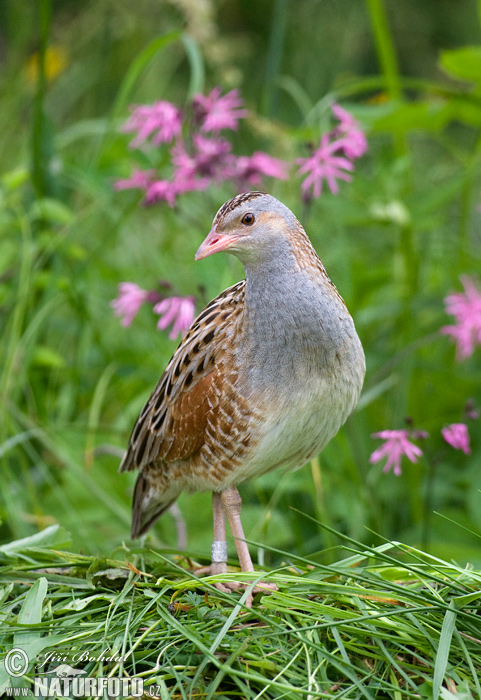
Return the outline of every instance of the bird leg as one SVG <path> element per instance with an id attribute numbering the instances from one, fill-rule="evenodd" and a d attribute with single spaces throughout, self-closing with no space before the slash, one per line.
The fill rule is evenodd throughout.
<path id="1" fill-rule="evenodd" d="M 251 572 L 255 571 L 244 534 L 240 516 L 241 512 L 242 500 L 237 488 L 233 487 L 222 492 L 221 497 L 225 512 L 234 540 L 240 565 L 242 571 Z M 266 590 L 277 591 L 279 587 L 274 583 L 261 581 L 253 588 L 246 601 L 247 607 L 251 607 L 253 595 L 260 592 L 266 592 Z M 240 586 L 245 588 L 247 584 L 240 584 Z"/>
<path id="2" fill-rule="evenodd" d="M 226 535 L 225 514 L 222 499 L 222 494 L 213 492 L 212 497 L 213 523 L 213 530 L 214 538 L 212 545 L 211 564 L 195 571 L 195 575 L 215 575 L 227 573 L 227 561 L 228 557 Z M 242 587 L 242 583 L 233 581 L 224 583 L 218 582 L 212 584 L 219 590 L 226 593 Z M 250 605 L 247 601 L 248 608 L 252 606 L 252 594 L 250 597 Z"/>
<path id="3" fill-rule="evenodd" d="M 196 575 L 205 574 L 214 575 L 227 572 L 227 550 L 225 518 L 227 518 L 235 543 L 241 570 L 247 572 L 255 572 L 245 538 L 240 517 L 242 501 L 238 489 L 234 487 L 219 493 L 213 492 L 213 500 L 214 540 L 212 546 L 212 555 L 211 564 L 196 571 Z M 265 582 L 259 582 L 246 599 L 246 607 L 252 607 L 254 594 L 268 590 L 277 590 L 276 584 Z M 245 588 L 250 584 L 235 581 L 214 583 L 217 589 L 224 592 Z"/>
<path id="4" fill-rule="evenodd" d="M 225 513 L 234 539 L 240 565 L 242 571 L 246 571 L 250 572 L 254 570 L 247 543 L 246 543 L 240 516 L 241 512 L 242 501 L 238 489 L 234 487 L 221 492 L 221 498 Z"/>
<path id="5" fill-rule="evenodd" d="M 211 565 L 196 570 L 196 575 L 200 575 L 207 574 L 214 575 L 227 572 L 227 545 L 226 536 L 225 517 L 223 505 L 221 499 L 221 494 L 213 492 L 212 497 L 213 523 L 213 531 L 214 539 L 212 543 Z"/>

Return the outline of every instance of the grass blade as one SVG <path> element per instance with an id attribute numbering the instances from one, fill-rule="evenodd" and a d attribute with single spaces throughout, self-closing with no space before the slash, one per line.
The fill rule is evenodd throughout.
<path id="1" fill-rule="evenodd" d="M 455 628 L 456 618 L 456 611 L 454 603 L 452 602 L 445 614 L 441 631 L 435 664 L 433 679 L 433 700 L 438 700 L 440 693 L 441 685 L 444 679 L 449 657 L 452 639 Z"/>
<path id="2" fill-rule="evenodd" d="M 188 99 L 191 100 L 195 94 L 203 92 L 205 76 L 205 72 L 203 59 L 197 43 L 192 37 L 184 33 L 181 38 L 183 44 L 190 64 L 191 71 L 188 92 Z"/>

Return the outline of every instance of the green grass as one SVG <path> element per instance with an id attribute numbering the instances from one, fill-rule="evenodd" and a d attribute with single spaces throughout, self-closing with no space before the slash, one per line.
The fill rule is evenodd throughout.
<path id="1" fill-rule="evenodd" d="M 472 455 L 466 456 L 447 447 L 439 433 L 444 424 L 461 421 L 467 399 L 479 406 L 480 349 L 466 362 L 456 363 L 452 343 L 438 332 L 448 322 L 442 298 L 460 286 L 459 275 L 477 275 L 481 266 L 481 219 L 477 211 L 481 112 L 476 49 L 444 51 L 435 76 L 403 75 L 398 20 L 379 0 L 335 10 L 328 7 L 316 32 L 322 31 L 323 71 L 311 61 L 313 0 L 295 12 L 286 1 L 272 2 L 272 14 L 261 18 L 254 2 L 244 2 L 242 19 L 264 33 L 265 42 L 254 40 L 258 58 L 239 57 L 215 66 L 208 43 L 184 31 L 175 8 L 158 10 L 152 0 L 143 0 L 134 9 L 125 1 L 116 4 L 119 37 L 109 31 L 108 3 L 91 4 L 76 14 L 59 15 L 50 0 L 42 0 L 40 18 L 31 7 L 25 21 L 23 45 L 10 22 L 12 51 L 1 98 L 2 164 L 8 169 L 0 178 L 0 477 L 0 542 L 25 536 L 56 521 L 70 531 L 75 549 L 106 554 L 125 537 L 130 517 L 131 478 L 117 475 L 118 460 L 111 449 L 124 450 L 133 423 L 176 345 L 155 329 L 155 316 L 144 308 L 129 329 L 122 328 L 108 305 L 125 279 L 153 288 L 160 279 L 171 281 L 173 293 L 197 295 L 198 308 L 244 275 L 239 263 L 226 256 L 194 264 L 193 257 L 219 206 L 236 192 L 226 184 L 179 198 L 178 207 L 141 207 L 136 192 L 114 192 L 111 185 L 138 164 L 119 126 L 128 114 L 128 104 L 170 99 L 183 108 L 196 90 L 241 85 L 250 116 L 233 136 L 235 152 L 248 154 L 260 148 L 293 162 L 326 130 L 330 102 L 338 100 L 362 121 L 370 147 L 337 197 L 327 191 L 308 208 L 301 200 L 300 178 L 264 185 L 297 213 L 352 313 L 366 352 L 368 371 L 359 409 L 324 452 L 319 466 L 286 476 L 272 475 L 243 487 L 248 536 L 304 555 L 330 543 L 328 534 L 288 509 L 293 502 L 303 511 L 357 539 L 365 540 L 367 528 L 443 556 L 481 565 L 478 534 L 481 528 L 478 468 L 481 447 L 479 422 L 471 422 Z M 417 465 L 406 464 L 399 480 L 368 464 L 375 430 L 403 427 L 406 416 L 432 434 Z M 182 498 L 192 547 L 205 551 L 210 535 L 209 496 L 195 494 L 189 502 Z M 26 39 L 28 32 L 43 66 L 47 48 L 70 49 L 63 72 L 53 79 L 45 67 L 29 78 Z M 222 15 L 212 20 L 216 52 L 231 37 L 228 19 Z M 363 30 L 380 70 L 360 68 L 364 47 L 355 40 Z M 340 71 L 339 36 L 354 39 L 348 73 Z M 172 524 L 164 518 L 156 529 L 155 544 L 172 545 Z M 433 510 L 457 521 L 475 534 L 446 526 Z M 155 151 L 137 154 L 143 168 L 161 158 Z M 271 80 L 260 90 L 261 71 L 252 66 L 264 66 Z M 465 26 L 458 41 L 467 41 L 471 27 Z M 15 17 L 15 3 L 8 1 L 9 14 Z"/>
<path id="2" fill-rule="evenodd" d="M 245 607 L 246 593 L 221 594 L 212 584 L 218 580 L 246 580 L 240 572 L 200 579 L 193 574 L 193 555 L 171 554 L 149 548 L 120 548 L 107 558 L 84 556 L 67 551 L 68 542 L 65 533 L 54 527 L 35 537 L 0 547 L 2 591 L 0 648 L 24 648 L 33 664 L 18 684 L 28 688 L 37 670 L 51 675 L 60 662 L 87 670 L 90 677 L 140 677 L 147 691 L 162 698 L 358 698 L 450 698 L 449 692 L 458 691 L 457 698 L 481 698 L 480 571 L 459 567 L 393 541 L 372 549 L 353 542 L 346 542 L 342 558 L 329 566 L 284 552 L 276 552 L 282 563 L 274 570 L 256 572 L 256 578 L 277 583 L 278 592 L 256 595 L 252 610 Z M 3 690 L 12 680 L 0 666 L 0 682 Z M 109 663 L 96 660 L 102 655 L 121 658 Z M 42 654 L 52 660 L 42 665 Z"/>
<path id="3" fill-rule="evenodd" d="M 91 676 L 139 675 L 164 698 L 440 698 L 446 700 L 480 698 L 481 442 L 480 419 L 470 421 L 471 455 L 452 450 L 440 437 L 442 426 L 461 421 L 468 398 L 480 409 L 481 351 L 459 364 L 452 343 L 438 331 L 449 322 L 442 298 L 460 288 L 459 275 L 479 276 L 481 265 L 480 167 L 481 123 L 480 33 L 474 3 L 388 3 L 380 0 L 324 2 L 289 2 L 160 3 L 156 0 L 53 3 L 48 0 L 19 9 L 17 0 L 6 0 L 0 11 L 5 48 L 0 99 L 0 563 L 2 651 L 20 645 L 38 662 L 40 653 L 114 650 L 126 659 L 119 665 L 85 664 Z M 327 191 L 308 208 L 301 198 L 299 177 L 264 186 L 297 213 L 352 313 L 367 356 L 367 379 L 357 410 L 319 458 L 298 472 L 269 474 L 242 487 L 244 529 L 266 577 L 279 585 L 276 594 L 257 596 L 253 610 L 246 609 L 239 594 L 225 595 L 192 575 L 194 559 L 203 564 L 211 539 L 210 494 L 181 495 L 178 503 L 187 528 L 189 554 L 177 551 L 175 521 L 166 513 L 139 548 L 128 541 L 134 475 L 118 475 L 119 453 L 125 448 L 132 425 L 177 344 L 155 329 L 155 316 L 144 307 L 128 330 L 121 327 L 109 304 L 122 280 L 150 288 L 167 279 L 175 293 L 197 295 L 199 307 L 244 275 L 238 262 L 226 256 L 194 263 L 193 257 L 219 206 L 236 192 L 226 184 L 180 198 L 177 207 L 141 207 L 135 192 L 113 192 L 112 184 L 138 164 L 118 126 L 128 117 L 128 106 L 167 98 L 184 108 L 193 93 L 216 86 L 241 88 L 250 115 L 233 136 L 234 151 L 247 154 L 259 149 L 292 161 L 305 155 L 327 127 L 330 102 L 337 100 L 362 122 L 370 147 L 337 197 Z M 431 434 L 418 464 L 405 463 L 400 479 L 369 463 L 374 431 L 404 427 L 406 417 Z M 44 64 L 48 48 L 64 50 L 67 62 L 55 78 Z M 142 168 L 160 159 L 156 152 L 137 154 Z M 41 65 L 36 78 L 28 69 L 35 48 Z M 211 6 L 212 14 L 189 15 L 189 9 Z M 406 27 L 415 27 L 417 42 L 405 42 Z"/>

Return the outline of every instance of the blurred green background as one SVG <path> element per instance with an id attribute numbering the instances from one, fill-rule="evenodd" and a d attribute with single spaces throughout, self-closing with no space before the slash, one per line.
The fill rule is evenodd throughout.
<path id="1" fill-rule="evenodd" d="M 165 205 L 142 208 L 136 191 L 114 192 L 112 183 L 130 173 L 134 158 L 120 129 L 131 105 L 166 99 L 182 107 L 199 90 L 240 88 L 250 115 L 232 139 L 239 154 L 261 149 L 287 161 L 302 157 L 328 126 L 329 105 L 334 99 L 355 115 L 368 135 L 369 153 L 358 163 L 352 183 L 342 183 L 338 197 L 326 191 L 308 210 L 302 204 L 299 178 L 265 185 L 301 218 L 323 262 L 350 308 L 366 351 L 367 378 L 360 406 L 318 461 L 292 473 L 277 472 L 242 486 L 246 537 L 276 547 L 330 559 L 339 540 L 303 513 L 355 538 L 377 544 L 384 538 L 406 541 L 457 562 L 481 564 L 480 419 L 469 422 L 472 452 L 468 457 L 446 445 L 439 432 L 445 424 L 462 421 L 467 400 L 481 406 L 481 348 L 464 362 L 456 362 L 454 346 L 438 329 L 452 321 L 444 312 L 443 298 L 453 290 L 461 291 L 460 274 L 479 276 L 481 257 L 481 59 L 480 4 L 470 0 L 295 0 L 166 0 L 26 1 L 6 0 L 0 5 L 0 263 L 0 471 L 0 540 L 23 537 L 56 521 L 71 531 L 76 548 L 88 553 L 108 552 L 128 538 L 133 475 L 117 475 L 118 459 L 112 448 L 125 449 L 133 422 L 177 345 L 156 329 L 153 312 L 144 307 L 129 329 L 122 328 L 109 305 L 126 279 L 149 289 L 167 279 L 177 293 L 197 295 L 198 308 L 244 275 L 238 261 L 221 255 L 194 265 L 193 257 L 219 206 L 236 192 L 228 184 L 182 197 L 174 210 Z M 425 456 L 416 464 L 404 462 L 402 477 L 382 473 L 382 465 L 369 465 L 369 456 L 380 443 L 370 437 L 374 431 L 404 428 L 406 416 L 431 436 L 420 444 Z M 187 526 L 189 552 L 209 554 L 211 534 L 210 494 L 196 494 L 178 499 Z M 151 543 L 176 549 L 176 530 L 168 513 L 149 534 Z"/>

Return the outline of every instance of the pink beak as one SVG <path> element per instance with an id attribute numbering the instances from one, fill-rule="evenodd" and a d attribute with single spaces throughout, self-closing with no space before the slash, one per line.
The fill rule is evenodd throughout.
<path id="1" fill-rule="evenodd" d="M 197 261 L 213 254 L 227 249 L 239 237 L 236 235 L 229 235 L 218 233 L 215 226 L 214 226 L 195 254 L 195 260 Z"/>

